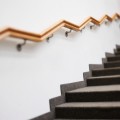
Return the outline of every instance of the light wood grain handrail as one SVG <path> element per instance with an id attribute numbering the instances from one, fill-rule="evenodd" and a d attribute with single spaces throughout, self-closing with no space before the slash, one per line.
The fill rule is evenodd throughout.
<path id="1" fill-rule="evenodd" d="M 110 21 L 111 22 L 117 18 L 120 19 L 120 15 L 117 13 L 115 14 L 111 17 L 107 15 L 105 15 L 99 20 L 94 19 L 96 18 L 91 17 L 87 18 L 84 22 L 79 25 L 77 25 L 68 21 L 64 20 L 61 20 L 59 21 L 55 24 L 44 31 L 40 34 L 38 34 L 34 33 L 21 30 L 15 29 L 10 27 L 4 28 L 0 30 L 0 39 L 1 39 L 5 38 L 9 36 L 17 38 L 19 38 L 35 42 L 40 42 L 46 39 L 51 35 L 61 28 L 61 27 L 65 27 L 73 30 L 78 31 L 82 30 L 87 24 L 92 23 L 98 26 L 99 26 L 106 20 Z"/>

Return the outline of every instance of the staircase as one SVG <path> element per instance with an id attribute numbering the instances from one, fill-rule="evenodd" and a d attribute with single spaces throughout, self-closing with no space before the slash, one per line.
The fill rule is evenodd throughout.
<path id="1" fill-rule="evenodd" d="M 103 60 L 103 67 L 98 66 L 97 68 L 92 68 L 91 73 L 91 77 L 86 78 L 87 86 L 83 88 L 79 88 L 65 93 L 65 98 L 66 102 L 62 104 L 55 107 L 55 120 L 60 120 L 73 119 L 71 120 L 78 119 L 120 119 L 120 47 L 118 46 L 116 46 L 116 50 L 114 50 L 114 54 L 111 54 L 107 55 L 106 59 Z"/>
<path id="2" fill-rule="evenodd" d="M 50 100 L 50 104 L 51 112 L 48 113 L 33 119 L 31 120 L 70 120 L 95 119 L 109 119 L 118 119 L 120 120 L 120 46 L 116 45 L 116 49 L 114 50 L 114 54 L 108 53 L 106 53 L 106 58 L 102 58 L 102 65 L 98 65 L 94 64 L 89 65 L 90 71 L 83 74 L 84 78 L 84 81 L 79 82 L 65 85 L 61 85 L 61 92 L 62 96 L 57 97 Z"/>

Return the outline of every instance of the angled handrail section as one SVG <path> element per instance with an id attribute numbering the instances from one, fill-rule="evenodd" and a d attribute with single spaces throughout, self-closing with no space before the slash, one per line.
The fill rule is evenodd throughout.
<path id="1" fill-rule="evenodd" d="M 44 31 L 40 34 L 38 34 L 30 32 L 24 31 L 9 27 L 1 29 L 0 32 L 0 39 L 1 39 L 5 38 L 9 36 L 17 38 L 21 38 L 22 39 L 31 41 L 36 42 L 40 42 L 46 39 L 51 35 L 61 28 L 64 27 L 68 28 L 75 31 L 79 31 L 83 29 L 87 24 L 92 23 L 98 26 L 99 26 L 106 20 L 110 21 L 111 22 L 117 18 L 120 19 L 120 15 L 117 13 L 115 14 L 111 17 L 107 15 L 105 15 L 99 20 L 96 19 L 92 17 L 87 18 L 84 22 L 79 25 L 77 25 L 68 21 L 64 20 L 61 20 L 57 22 L 57 23 L 50 27 L 46 30 Z"/>

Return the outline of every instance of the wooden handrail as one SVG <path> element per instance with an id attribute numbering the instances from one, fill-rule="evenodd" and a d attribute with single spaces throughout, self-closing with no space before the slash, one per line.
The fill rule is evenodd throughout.
<path id="1" fill-rule="evenodd" d="M 5 38 L 9 36 L 17 38 L 19 38 L 35 42 L 40 42 L 49 37 L 58 30 L 62 27 L 64 27 L 68 28 L 72 30 L 78 31 L 82 30 L 85 26 L 91 22 L 92 23 L 98 26 L 100 26 L 106 19 L 111 22 L 117 18 L 120 19 L 120 15 L 117 13 L 115 14 L 111 17 L 107 15 L 105 15 L 99 20 L 94 19 L 96 18 L 91 17 L 87 18 L 84 22 L 79 25 L 77 25 L 65 20 L 61 20 L 57 22 L 57 23 L 50 27 L 46 30 L 44 31 L 40 34 L 33 33 L 29 32 L 16 29 L 8 27 L 6 28 L 1 29 L 0 32 L 0 39 L 1 39 Z"/>

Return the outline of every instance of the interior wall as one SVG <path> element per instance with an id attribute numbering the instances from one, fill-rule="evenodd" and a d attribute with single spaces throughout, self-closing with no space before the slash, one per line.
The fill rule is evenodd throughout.
<path id="1" fill-rule="evenodd" d="M 12 38 L 8 38 L 0 41 L 0 120 L 26 120 L 32 118 L 49 111 L 49 99 L 60 95 L 60 84 L 79 81 L 83 80 L 83 72 L 84 72 L 89 70 L 88 65 L 93 63 L 96 64 L 101 64 L 101 58 L 104 57 L 105 52 L 112 52 L 116 44 L 120 44 L 120 34 L 119 21 L 115 21 L 110 24 L 106 25 L 102 23 L 101 27 L 95 27 L 97 28 L 91 31 L 88 25 L 82 33 L 78 32 L 72 32 L 67 39 L 64 34 L 67 29 L 64 28 L 55 33 L 53 38 L 51 38 L 49 42 L 45 41 L 40 43 L 36 43 L 28 42 L 23 48 L 21 52 L 16 51 L 16 44 L 23 42 L 21 40 Z M 51 25 L 57 21 L 61 19 L 65 19 L 77 24 L 80 24 L 83 20 L 89 16 L 92 16 L 99 20 L 104 14 L 108 14 L 111 16 L 116 12 L 120 13 L 120 0 L 49 0 L 51 1 L 45 0 L 0 0 L 0 27 L 8 26 L 12 26 L 19 29 L 26 30 L 39 33 L 43 30 Z"/>

